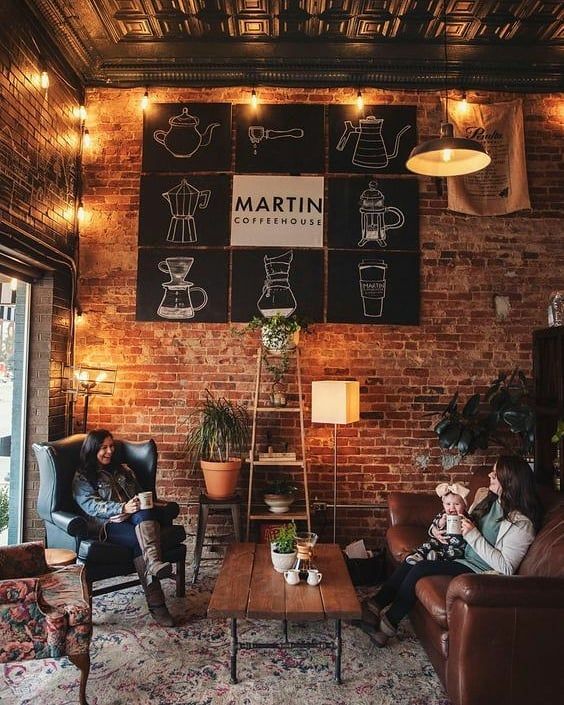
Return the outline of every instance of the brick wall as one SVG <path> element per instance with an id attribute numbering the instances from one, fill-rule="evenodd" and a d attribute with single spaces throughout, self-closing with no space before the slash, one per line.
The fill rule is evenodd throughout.
<path id="1" fill-rule="evenodd" d="M 531 331 L 546 325 L 546 307 L 550 290 L 564 287 L 560 266 L 564 253 L 560 222 L 564 196 L 561 143 L 564 111 L 562 96 L 524 95 L 525 132 L 532 210 L 505 217 L 475 218 L 446 211 L 446 197 L 437 195 L 434 180 L 420 178 L 421 325 L 409 327 L 317 324 L 302 342 L 303 375 L 309 404 L 310 380 L 324 378 L 357 378 L 361 384 L 361 422 L 339 429 L 339 503 L 381 505 L 390 489 L 429 490 L 440 480 L 465 478 L 475 467 L 489 463 L 497 451 L 481 452 L 462 461 L 438 448 L 428 413 L 439 410 L 458 387 L 464 399 L 476 390 L 483 390 L 499 371 L 519 366 L 531 374 Z M 85 157 L 85 205 L 89 214 L 81 232 L 81 299 L 85 313 L 77 337 L 77 360 L 118 365 L 116 393 L 111 399 L 97 398 L 91 404 L 89 426 L 104 426 L 129 439 L 155 438 L 160 450 L 160 493 L 181 502 L 184 522 L 193 523 L 193 502 L 201 482 L 199 474 L 189 476 L 182 452 L 184 418 L 205 389 L 251 401 L 257 340 L 233 335 L 229 324 L 140 323 L 135 321 L 136 262 L 142 122 L 139 103 L 143 90 L 91 89 L 86 93 L 93 147 Z M 310 423 L 307 415 L 306 433 L 311 472 L 311 498 L 332 501 L 332 428 Z M 366 103 L 417 104 L 419 139 L 436 134 L 441 119 L 438 95 L 434 93 L 364 91 Z M 338 538 L 343 541 L 364 536 L 373 542 L 384 534 L 385 514 L 381 508 L 339 510 Z M 151 89 L 153 101 L 248 101 L 248 92 L 233 89 Z M 351 102 L 351 90 L 260 89 L 260 98 L 266 102 Z M 511 308 L 507 320 L 496 319 L 492 298 L 497 294 L 508 296 Z M 330 512 L 314 516 L 315 527 L 331 534 Z M 493 100 L 512 99 L 513 95 L 488 93 L 477 97 Z M 75 422 L 79 431 L 81 410 L 78 406 Z"/>
<path id="2" fill-rule="evenodd" d="M 79 142 L 79 126 L 74 113 L 82 94 L 79 82 L 68 70 L 60 56 L 55 54 L 21 1 L 7 0 L 0 5 L 0 243 L 16 253 L 32 259 L 47 271 L 42 280 L 32 285 L 28 405 L 27 461 L 25 488 L 24 535 L 26 539 L 41 538 L 44 531 L 35 511 L 38 486 L 38 476 L 30 443 L 63 436 L 66 432 L 67 396 L 61 388 L 60 365 L 70 362 L 71 316 L 71 270 L 75 246 L 74 227 L 74 210 Z M 42 67 L 48 71 L 51 83 L 47 91 L 40 88 L 38 81 Z"/>

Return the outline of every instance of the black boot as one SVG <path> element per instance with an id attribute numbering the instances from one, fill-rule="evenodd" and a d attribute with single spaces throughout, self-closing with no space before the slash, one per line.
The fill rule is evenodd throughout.
<path id="1" fill-rule="evenodd" d="M 150 613 L 158 624 L 162 626 L 169 627 L 174 626 L 174 621 L 167 608 L 164 596 L 159 580 L 146 574 L 146 565 L 142 555 L 134 559 L 134 564 L 142 585 Z"/>

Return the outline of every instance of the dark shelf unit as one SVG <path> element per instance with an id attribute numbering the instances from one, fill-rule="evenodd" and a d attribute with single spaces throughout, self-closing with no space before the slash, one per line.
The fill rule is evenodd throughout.
<path id="1" fill-rule="evenodd" d="M 535 404 L 536 412 L 535 435 L 535 472 L 539 484 L 554 486 L 554 460 L 557 454 L 557 445 L 550 440 L 555 432 L 558 420 L 564 417 L 564 325 L 533 331 L 533 367 L 535 387 Z M 559 443 L 561 466 L 564 460 L 564 440 Z"/>

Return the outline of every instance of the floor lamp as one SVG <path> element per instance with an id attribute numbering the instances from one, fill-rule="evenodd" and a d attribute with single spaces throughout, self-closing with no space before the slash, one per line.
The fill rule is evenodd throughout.
<path id="1" fill-rule="evenodd" d="M 80 396 L 84 396 L 83 423 L 83 432 L 87 433 L 87 425 L 90 396 L 112 396 L 114 392 L 117 372 L 117 368 L 105 367 L 97 367 L 82 365 L 74 371 L 74 393 Z"/>
<path id="2" fill-rule="evenodd" d="M 359 421 L 359 381 L 312 381 L 312 423 L 332 423 L 334 427 L 334 466 L 333 489 L 333 542 L 336 542 L 337 485 L 337 425 L 345 425 Z"/>

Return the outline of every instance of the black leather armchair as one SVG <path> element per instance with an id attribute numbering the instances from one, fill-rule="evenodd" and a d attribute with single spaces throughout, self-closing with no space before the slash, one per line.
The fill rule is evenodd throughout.
<path id="1" fill-rule="evenodd" d="M 39 515 L 45 522 L 47 548 L 69 548 L 77 553 L 77 562 L 85 565 L 86 578 L 91 594 L 98 595 L 139 584 L 138 578 L 93 589 L 93 583 L 100 580 L 129 575 L 135 571 L 130 551 L 125 547 L 96 540 L 88 535 L 87 524 L 74 500 L 72 492 L 72 481 L 79 464 L 80 449 L 86 436 L 80 433 L 60 440 L 32 445 L 39 465 L 40 485 L 37 508 Z M 155 490 L 157 462 L 157 449 L 154 440 L 143 442 L 132 442 L 115 439 L 116 452 L 119 462 L 125 463 L 134 471 L 141 486 L 146 490 Z M 185 529 L 180 524 L 162 528 L 161 537 L 164 560 L 175 564 L 176 595 L 180 597 L 185 595 L 185 569 L 186 547 L 183 542 L 186 537 Z M 180 511 L 177 503 L 172 503 L 176 508 L 176 517 Z"/>

